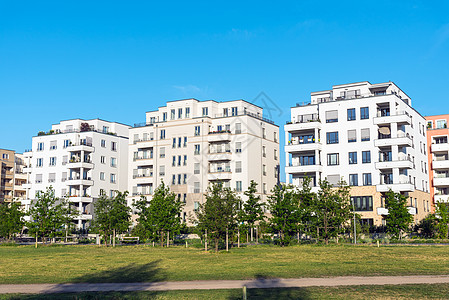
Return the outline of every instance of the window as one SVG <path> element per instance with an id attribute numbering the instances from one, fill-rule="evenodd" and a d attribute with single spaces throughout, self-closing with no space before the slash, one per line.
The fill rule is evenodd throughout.
<path id="1" fill-rule="evenodd" d="M 55 182 L 56 174 L 57 173 L 49 173 L 48 183 L 49 181 L 49 183 L 53 183 Z"/>
<path id="2" fill-rule="evenodd" d="M 237 107 L 233 107 L 232 106 L 231 111 L 232 116 L 237 116 L 238 114 L 238 108 Z"/>
<path id="3" fill-rule="evenodd" d="M 194 147 L 194 153 L 195 155 L 199 155 L 200 153 L 200 145 L 199 144 L 195 144 Z"/>
<path id="4" fill-rule="evenodd" d="M 427 124 L 427 128 L 430 129 L 432 128 L 433 124 L 433 122 L 432 121 L 428 121 Z"/>
<path id="5" fill-rule="evenodd" d="M 171 113 L 170 120 L 174 120 L 175 118 L 175 109 L 171 109 Z"/>
<path id="6" fill-rule="evenodd" d="M 176 176 L 174 173 L 172 176 L 172 185 L 175 185 L 176 183 Z"/>
<path id="7" fill-rule="evenodd" d="M 371 173 L 364 173 L 362 174 L 363 180 L 363 184 L 364 186 L 368 186 L 372 185 L 371 177 Z"/>
<path id="8" fill-rule="evenodd" d="M 69 156 L 65 155 L 63 157 L 62 165 L 66 165 L 68 162 L 68 157 Z"/>
<path id="9" fill-rule="evenodd" d="M 172 147 L 173 148 L 177 147 L 176 146 L 176 138 L 173 138 Z"/>
<path id="10" fill-rule="evenodd" d="M 172 166 L 176 166 L 176 156 L 172 156 Z"/>
<path id="11" fill-rule="evenodd" d="M 181 166 L 182 157 L 180 154 L 178 157 L 178 166 Z"/>
<path id="12" fill-rule="evenodd" d="M 356 134 L 356 130 L 348 130 L 348 143 L 355 142 L 357 141 Z"/>
<path id="13" fill-rule="evenodd" d="M 100 162 L 103 164 L 105 164 L 105 156 L 101 156 L 100 158 Z"/>
<path id="14" fill-rule="evenodd" d="M 187 184 L 187 174 L 183 174 L 183 184 Z"/>
<path id="15" fill-rule="evenodd" d="M 50 157 L 50 161 L 49 165 L 51 166 L 55 166 L 56 164 L 56 157 Z"/>
<path id="16" fill-rule="evenodd" d="M 354 207 L 354 210 L 357 211 L 373 211 L 373 200 L 372 196 L 358 196 L 356 197 L 351 197 L 351 201 Z"/>
<path id="17" fill-rule="evenodd" d="M 355 108 L 350 108 L 352 109 L 347 109 L 347 120 L 349 121 L 356 120 L 356 115 Z"/>
<path id="18" fill-rule="evenodd" d="M 50 144 L 50 150 L 56 150 L 57 148 L 57 141 L 51 141 Z"/>
<path id="19" fill-rule="evenodd" d="M 236 161 L 235 170 L 236 173 L 241 173 L 242 171 L 242 162 L 240 161 Z"/>
<path id="20" fill-rule="evenodd" d="M 228 108 L 224 108 L 223 111 L 223 115 L 224 117 L 228 117 Z"/>
<path id="21" fill-rule="evenodd" d="M 236 134 L 240 134 L 241 132 L 241 123 L 236 123 L 235 126 L 235 132 Z"/>
<path id="22" fill-rule="evenodd" d="M 370 141 L 370 132 L 369 128 L 363 128 L 365 129 L 361 129 L 361 141 Z"/>
<path id="23" fill-rule="evenodd" d="M 241 192 L 242 190 L 242 181 L 236 181 L 236 192 Z"/>
<path id="24" fill-rule="evenodd" d="M 339 154 L 337 153 L 330 153 L 332 154 L 327 154 L 327 160 L 328 166 L 339 165 Z"/>
<path id="25" fill-rule="evenodd" d="M 358 186 L 358 174 L 350 174 L 349 177 L 349 185 L 352 186 Z"/>
<path id="26" fill-rule="evenodd" d="M 267 194 L 267 184 L 265 183 L 263 183 L 263 194 Z"/>
<path id="27" fill-rule="evenodd" d="M 194 182 L 194 193 L 200 193 L 200 182 Z"/>
<path id="28" fill-rule="evenodd" d="M 105 173 L 104 172 L 100 172 L 100 180 L 104 181 L 105 179 Z"/>
<path id="29" fill-rule="evenodd" d="M 328 132 L 327 134 L 326 132 L 327 140 L 327 144 L 335 144 L 339 143 L 338 136 L 338 132 Z"/>
<path id="30" fill-rule="evenodd" d="M 111 150 L 113 151 L 117 151 L 117 142 L 111 142 Z"/>
<path id="31" fill-rule="evenodd" d="M 360 119 L 369 119 L 369 107 L 361 107 L 360 110 Z"/>
<path id="32" fill-rule="evenodd" d="M 198 201 L 194 201 L 194 211 L 198 211 L 199 209 L 199 202 Z"/>
<path id="33" fill-rule="evenodd" d="M 195 130 L 194 134 L 195 136 L 199 136 L 200 134 L 200 126 L 195 126 Z"/>
<path id="34" fill-rule="evenodd" d="M 116 183 L 116 174 L 111 173 L 110 176 L 110 182 L 112 183 Z"/>
<path id="35" fill-rule="evenodd" d="M 38 143 L 37 151 L 43 151 L 44 149 L 44 143 L 40 142 L 41 143 Z"/>
<path id="36" fill-rule="evenodd" d="M 43 159 L 42 158 L 38 158 L 36 162 L 36 167 L 42 167 L 43 165 Z"/>
<path id="37" fill-rule="evenodd" d="M 160 138 L 161 140 L 165 139 L 166 134 L 165 133 L 165 129 L 162 129 L 160 132 Z"/>
<path id="38" fill-rule="evenodd" d="M 357 152 L 349 152 L 349 164 L 357 164 Z"/>
<path id="39" fill-rule="evenodd" d="M 111 157 L 111 167 L 117 167 L 117 159 L 115 157 Z"/>
<path id="40" fill-rule="evenodd" d="M 163 114 L 163 122 L 167 121 L 167 114 L 165 111 Z"/>
<path id="41" fill-rule="evenodd" d="M 266 128 L 262 128 L 262 135 L 265 140 L 266 137 Z"/>
<path id="42" fill-rule="evenodd" d="M 105 126 L 103 126 L 103 133 L 108 133 L 109 131 L 109 127 Z"/>
<path id="43" fill-rule="evenodd" d="M 202 116 L 208 116 L 208 107 L 203 107 L 202 110 Z"/>
<path id="44" fill-rule="evenodd" d="M 182 138 L 180 137 L 178 137 L 178 148 L 181 148 L 182 142 Z"/>
<path id="45" fill-rule="evenodd" d="M 315 165 L 315 156 L 313 155 L 306 155 L 304 156 L 300 156 L 299 159 L 299 165 L 302 166 L 311 165 Z"/>
<path id="46" fill-rule="evenodd" d="M 36 178 L 35 182 L 38 183 L 42 183 L 42 174 L 36 174 Z"/>
<path id="47" fill-rule="evenodd" d="M 274 160 L 277 160 L 277 151 L 278 150 L 274 149 Z"/>
<path id="48" fill-rule="evenodd" d="M 331 111 L 326 111 L 325 115 L 326 117 L 326 123 L 329 123 L 338 122 L 338 112 L 337 110 L 333 110 Z"/>
<path id="49" fill-rule="evenodd" d="M 182 182 L 182 174 L 178 174 L 178 184 L 179 186 Z"/>
<path id="50" fill-rule="evenodd" d="M 265 157 L 266 157 L 266 147 L 264 146 L 262 146 L 262 156 Z"/>
<path id="51" fill-rule="evenodd" d="M 185 192 L 183 195 L 183 203 L 186 203 L 187 195 Z"/>
<path id="52" fill-rule="evenodd" d="M 190 116 L 190 107 L 186 107 L 188 108 L 185 108 L 185 118 L 189 118 Z"/>
<path id="53" fill-rule="evenodd" d="M 160 150 L 160 158 L 165 158 L 165 147 L 161 147 Z"/>
<path id="54" fill-rule="evenodd" d="M 105 148 L 106 146 L 106 141 L 102 139 L 101 142 L 101 147 Z"/>
<path id="55" fill-rule="evenodd" d="M 236 142 L 236 153 L 241 153 L 242 151 L 242 146 L 241 142 Z"/>
<path id="56" fill-rule="evenodd" d="M 184 140 L 183 147 L 187 147 L 187 137 L 184 137 Z"/>
<path id="57" fill-rule="evenodd" d="M 114 190 L 110 190 L 110 197 L 113 198 L 115 194 Z"/>
<path id="58" fill-rule="evenodd" d="M 200 174 L 200 163 L 195 163 L 194 166 L 194 174 Z"/>
<path id="59" fill-rule="evenodd" d="M 138 134 L 134 134 L 133 141 L 135 143 L 139 141 L 139 135 Z"/>
<path id="60" fill-rule="evenodd" d="M 274 142 L 277 142 L 277 132 L 274 132 Z"/>
<path id="61" fill-rule="evenodd" d="M 370 151 L 362 151 L 362 163 L 369 163 L 371 162 L 371 158 Z"/>
<path id="62" fill-rule="evenodd" d="M 63 144 L 63 148 L 66 148 L 70 146 L 71 142 L 69 139 L 65 139 L 67 140 L 64 140 Z"/>
<path id="63" fill-rule="evenodd" d="M 159 169 L 159 175 L 161 176 L 165 176 L 165 166 L 163 165 L 161 165 Z"/>
<path id="64" fill-rule="evenodd" d="M 185 167 L 187 164 L 187 155 L 184 155 L 183 164 Z"/>
<path id="65" fill-rule="evenodd" d="M 178 119 L 181 119 L 182 117 L 182 108 L 178 108 Z"/>
<path id="66" fill-rule="evenodd" d="M 266 165 L 264 165 L 263 164 L 262 169 L 263 176 L 266 176 L 267 172 L 266 174 Z"/>

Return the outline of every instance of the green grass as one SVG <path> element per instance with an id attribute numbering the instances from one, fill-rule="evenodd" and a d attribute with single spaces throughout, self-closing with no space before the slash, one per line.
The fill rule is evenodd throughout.
<path id="1" fill-rule="evenodd" d="M 60 246 L 35 248 L 31 246 L 0 247 L 0 283 L 57 283 L 80 282 L 138 282 L 192 280 L 242 279 L 265 277 L 297 278 L 302 277 L 321 277 L 355 275 L 371 276 L 376 275 L 402 275 L 449 274 L 449 248 L 444 246 L 381 246 L 383 247 L 342 245 L 322 246 L 307 245 L 282 248 L 271 246 L 257 246 L 238 249 L 234 248 L 228 253 L 206 253 L 198 249 L 177 247 L 167 249 L 144 246 L 109 247 L 85 246 Z"/>
<path id="2" fill-rule="evenodd" d="M 449 294 L 449 284 L 439 284 L 427 285 L 423 284 L 421 285 L 360 286 L 336 287 L 289 288 L 281 289 L 248 289 L 247 294 L 249 300 L 256 299 L 346 299 L 447 299 Z M 33 300 L 40 300 L 47 299 L 51 300 L 94 299 L 112 299 L 116 300 L 121 299 L 154 299 L 158 300 L 179 299 L 217 299 L 215 300 L 226 299 L 232 300 L 242 299 L 242 290 L 231 289 L 233 290 L 199 290 L 179 291 L 157 292 L 95 293 L 61 294 L 33 295 L 0 295 L 0 300 L 10 300 L 14 299 Z"/>

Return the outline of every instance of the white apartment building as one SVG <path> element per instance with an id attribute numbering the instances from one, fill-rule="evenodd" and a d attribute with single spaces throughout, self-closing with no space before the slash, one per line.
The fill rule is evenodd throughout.
<path id="1" fill-rule="evenodd" d="M 318 185 L 319 179 L 326 179 L 332 184 L 336 185 L 341 178 L 352 186 L 351 195 L 357 212 L 361 214 L 364 224 L 379 225 L 385 224 L 383 217 L 389 212 L 384 207 L 384 196 L 390 189 L 409 196 L 409 211 L 415 216 L 415 222 L 423 218 L 430 210 L 430 203 L 427 157 L 426 151 L 427 145 L 425 125 L 427 121 L 411 105 L 411 99 L 397 86 L 391 82 L 376 84 L 364 82 L 332 86 L 331 90 L 311 93 L 311 102 L 306 105 L 301 105 L 291 108 L 291 120 L 285 127 L 286 179 L 299 187 L 306 176 L 312 178 L 314 186 Z"/>
<path id="2" fill-rule="evenodd" d="M 154 111 L 146 112 L 146 123 L 138 124 L 130 130 L 129 161 L 129 188 L 130 193 L 129 206 L 143 194 L 150 200 L 154 190 L 163 181 L 185 204 L 182 218 L 184 222 L 189 222 L 189 217 L 205 200 L 204 193 L 211 182 L 222 181 L 225 186 L 236 190 L 242 197 L 251 180 L 258 182 L 258 191 L 264 200 L 278 181 L 279 159 L 279 128 L 271 121 L 263 118 L 263 108 L 242 100 L 222 102 L 211 101 L 199 101 L 195 99 L 186 100 L 172 101 Z"/>
<path id="3" fill-rule="evenodd" d="M 116 190 L 126 191 L 128 183 L 128 142 L 129 126 L 123 124 L 96 119 L 90 120 L 75 119 L 62 121 L 58 124 L 53 125 L 49 132 L 39 132 L 38 136 L 32 137 L 32 150 L 23 155 L 28 166 L 23 170 L 28 173 L 27 196 L 27 203 L 28 207 L 39 191 L 45 191 L 50 185 L 54 188 L 56 197 L 62 197 L 67 196 L 71 205 L 79 210 L 80 214 L 76 220 L 78 229 L 85 229 L 92 218 L 94 210 L 93 205 L 94 201 L 101 195 L 113 196 Z"/>

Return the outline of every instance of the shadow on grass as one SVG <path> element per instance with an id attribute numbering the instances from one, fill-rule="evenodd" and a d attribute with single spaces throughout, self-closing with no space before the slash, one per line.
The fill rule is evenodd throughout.
<path id="1" fill-rule="evenodd" d="M 268 300 L 289 299 L 298 299 L 309 300 L 314 299 L 306 289 L 302 288 L 257 288 L 253 289 L 247 289 L 247 300 L 260 299 Z M 242 292 L 234 291 L 228 299 L 233 300 L 242 299 Z"/>

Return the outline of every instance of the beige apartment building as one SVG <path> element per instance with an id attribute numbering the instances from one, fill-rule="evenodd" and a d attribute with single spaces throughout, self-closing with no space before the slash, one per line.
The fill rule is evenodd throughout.
<path id="1" fill-rule="evenodd" d="M 129 149 L 129 179 L 128 190 L 130 191 L 129 206 L 142 195 L 150 199 L 156 187 L 163 181 L 185 204 L 182 216 L 183 222 L 189 222 L 189 218 L 205 199 L 204 194 L 211 183 L 221 181 L 225 186 L 234 189 L 244 200 L 243 193 L 248 187 L 251 180 L 258 182 L 258 192 L 264 201 L 278 181 L 279 175 L 279 128 L 271 121 L 263 117 L 263 108 L 242 100 L 219 102 L 211 100 L 207 101 L 199 101 L 195 99 L 170 101 L 164 106 L 146 113 L 146 123 L 137 124 L 130 130 Z"/>
<path id="2" fill-rule="evenodd" d="M 19 200 L 24 200 L 26 197 L 26 191 L 23 185 L 27 183 L 27 177 L 23 170 L 25 163 L 23 159 L 23 155 L 18 153 L 12 150 L 0 149 L 0 162 L 1 166 L 0 177 L 0 202 L 9 202 L 14 199 Z"/>

